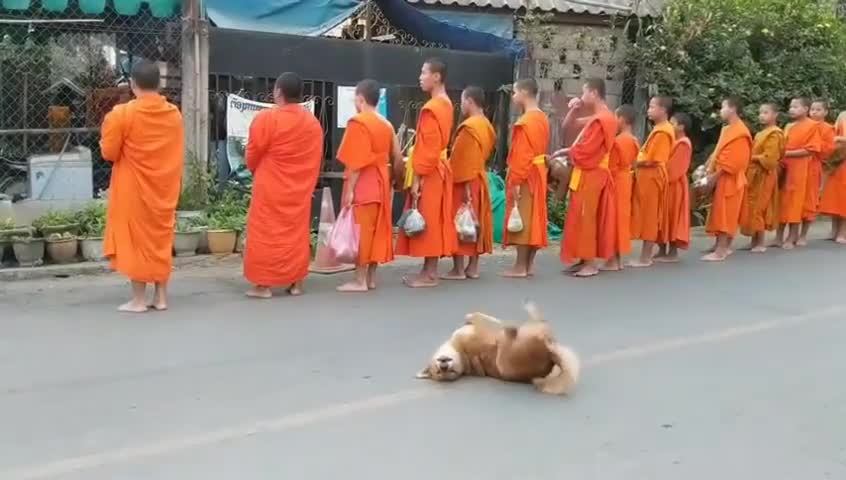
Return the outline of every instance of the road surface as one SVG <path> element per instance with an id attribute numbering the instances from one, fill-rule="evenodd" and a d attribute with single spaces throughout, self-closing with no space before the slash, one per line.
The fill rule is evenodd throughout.
<path id="1" fill-rule="evenodd" d="M 439 289 L 412 291 L 399 284 L 408 267 L 385 269 L 380 290 L 366 296 L 342 296 L 333 291 L 339 276 L 310 278 L 307 296 L 254 302 L 240 296 L 246 286 L 233 267 L 188 270 L 175 275 L 170 312 L 123 317 L 113 310 L 126 293 L 126 285 L 115 275 L 0 285 L 0 479 L 143 480 L 229 479 L 508 480 L 695 480 L 730 479 L 805 480 L 846 478 L 846 250 L 821 240 L 797 252 L 772 251 L 762 257 L 739 252 L 723 265 L 696 261 L 706 239 L 699 239 L 682 263 L 579 280 L 562 276 L 555 251 L 541 255 L 538 275 L 530 281 L 511 281 L 494 276 L 511 258 L 488 259 L 481 281 L 445 284 Z M 473 309 L 519 320 L 523 298 L 533 298 L 547 314 L 561 340 L 578 351 L 585 362 L 582 384 L 571 398 L 541 396 L 528 386 L 469 379 L 445 386 L 412 378 L 434 349 Z"/>

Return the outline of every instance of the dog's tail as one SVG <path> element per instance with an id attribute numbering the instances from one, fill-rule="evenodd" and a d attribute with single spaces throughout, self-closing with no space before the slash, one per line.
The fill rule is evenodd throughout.
<path id="1" fill-rule="evenodd" d="M 580 360 L 577 354 L 569 348 L 557 343 L 549 342 L 548 345 L 550 354 L 555 365 L 552 370 L 546 377 L 534 379 L 533 382 L 536 388 L 543 393 L 555 395 L 566 395 L 570 393 L 578 382 L 581 368 Z"/>

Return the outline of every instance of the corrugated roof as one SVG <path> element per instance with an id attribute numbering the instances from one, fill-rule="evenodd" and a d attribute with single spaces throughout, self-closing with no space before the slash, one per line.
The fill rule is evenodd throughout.
<path id="1" fill-rule="evenodd" d="M 660 10 L 660 6 L 664 0 L 405 0 L 411 4 L 440 5 L 462 7 L 498 8 L 516 10 L 528 5 L 546 12 L 569 13 L 608 14 L 631 14 L 634 7 L 638 9 L 640 15 L 653 15 Z"/>

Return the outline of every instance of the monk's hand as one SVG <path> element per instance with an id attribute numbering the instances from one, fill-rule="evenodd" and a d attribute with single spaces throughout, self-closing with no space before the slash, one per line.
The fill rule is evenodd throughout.
<path id="1" fill-rule="evenodd" d="M 418 176 L 414 176 L 414 178 L 411 187 L 411 194 L 415 199 L 419 198 L 420 194 L 421 184 L 421 180 Z"/>
<path id="2" fill-rule="evenodd" d="M 577 109 L 581 109 L 583 105 L 583 102 L 581 98 L 577 97 L 572 99 L 571 99 L 568 105 L 569 110 Z"/>

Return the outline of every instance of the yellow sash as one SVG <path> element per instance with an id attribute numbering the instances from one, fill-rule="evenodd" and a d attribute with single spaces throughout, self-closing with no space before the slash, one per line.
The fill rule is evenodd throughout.
<path id="1" fill-rule="evenodd" d="M 413 183 L 414 174 L 413 167 L 413 162 L 414 146 L 410 146 L 408 153 L 408 159 L 406 163 L 405 169 L 405 173 L 404 186 L 407 189 L 411 187 Z M 439 160 L 442 162 L 447 163 L 448 159 L 447 150 L 445 149 L 440 152 Z"/>
<path id="2" fill-rule="evenodd" d="M 532 163 L 535 165 L 545 165 L 546 161 L 547 155 L 543 154 L 537 156 L 533 158 Z"/>
<path id="3" fill-rule="evenodd" d="M 574 191 L 578 191 L 580 186 L 582 173 L 582 169 L 574 166 L 572 172 L 569 187 L 570 190 Z M 603 157 L 598 167 L 607 170 L 609 169 L 610 155 L 606 153 Z"/>

